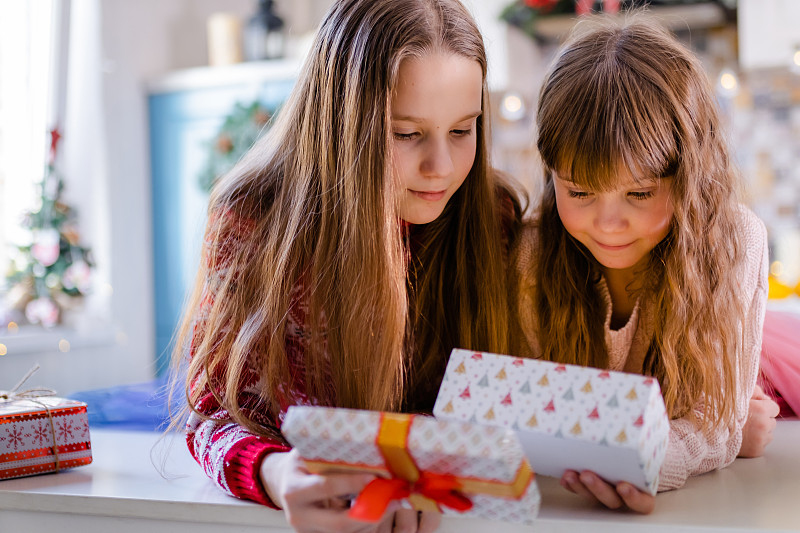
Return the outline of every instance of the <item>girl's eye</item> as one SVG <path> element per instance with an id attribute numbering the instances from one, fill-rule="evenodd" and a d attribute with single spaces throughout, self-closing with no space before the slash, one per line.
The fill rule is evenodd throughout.
<path id="1" fill-rule="evenodd" d="M 407 133 L 395 132 L 393 134 L 395 139 L 400 141 L 407 140 L 411 140 L 415 138 L 419 135 L 418 132 Z"/>
<path id="2" fill-rule="evenodd" d="M 452 134 L 458 137 L 462 137 L 470 135 L 472 133 L 472 129 L 471 128 L 469 129 L 457 129 L 451 130 Z"/>
<path id="3" fill-rule="evenodd" d="M 636 200 L 645 200 L 650 198 L 654 196 L 652 191 L 646 191 L 642 192 L 638 191 L 632 191 L 628 193 L 630 197 L 631 197 Z"/>
<path id="4" fill-rule="evenodd" d="M 568 194 L 570 198 L 585 199 L 589 198 L 590 194 L 590 193 L 583 191 L 574 190 L 570 190 L 569 189 Z"/>

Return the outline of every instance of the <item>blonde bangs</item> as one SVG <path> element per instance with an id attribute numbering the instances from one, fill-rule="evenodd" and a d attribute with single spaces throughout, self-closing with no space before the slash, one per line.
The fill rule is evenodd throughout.
<path id="1" fill-rule="evenodd" d="M 650 58 L 622 34 L 608 30 L 608 35 L 591 41 L 567 45 L 557 62 L 580 63 L 581 67 L 568 70 L 555 68 L 546 81 L 539 108 L 538 121 L 540 129 L 537 145 L 543 160 L 548 169 L 580 186 L 593 190 L 607 191 L 617 186 L 620 164 L 634 177 L 641 180 L 671 176 L 677 168 L 679 148 L 669 94 L 662 86 L 660 73 L 649 67 Z M 635 75 L 623 64 L 635 64 Z M 624 48 L 624 56 L 618 53 Z"/>

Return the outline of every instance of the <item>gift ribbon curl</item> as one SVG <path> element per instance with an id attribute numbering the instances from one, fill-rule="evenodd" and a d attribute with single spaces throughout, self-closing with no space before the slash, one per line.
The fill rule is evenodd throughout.
<path id="1" fill-rule="evenodd" d="M 454 476 L 427 473 L 423 472 L 416 482 L 398 478 L 378 478 L 369 483 L 363 490 L 356 500 L 348 513 L 351 518 L 367 522 L 376 522 L 380 520 L 391 501 L 405 499 L 413 495 L 419 495 L 434 503 L 434 508 L 429 510 L 439 510 L 437 505 L 442 505 L 461 512 L 471 509 L 473 505 L 470 499 L 458 491 L 460 485 Z"/>
<path id="2" fill-rule="evenodd" d="M 20 391 L 18 391 L 33 374 L 39 370 L 40 366 L 37 364 L 32 367 L 14 387 L 9 391 L 0 390 L 0 400 L 4 401 L 13 401 L 23 399 L 34 399 L 40 397 L 54 396 L 57 393 L 51 389 L 37 387 Z"/>

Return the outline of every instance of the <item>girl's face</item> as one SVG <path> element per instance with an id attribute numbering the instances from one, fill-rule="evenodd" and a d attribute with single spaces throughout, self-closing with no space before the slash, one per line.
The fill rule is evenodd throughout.
<path id="1" fill-rule="evenodd" d="M 605 271 L 612 270 L 628 271 L 641 265 L 655 246 L 663 240 L 668 233 L 674 212 L 670 194 L 672 178 L 665 178 L 650 180 L 637 180 L 626 170 L 622 169 L 618 174 L 618 185 L 614 190 L 601 192 L 588 190 L 560 177 L 554 178 L 557 208 L 562 222 L 566 230 L 589 250 Z"/>
<path id="2" fill-rule="evenodd" d="M 427 224 L 440 216 L 449 200 L 462 184 L 473 165 L 476 153 L 476 122 L 482 111 L 482 71 L 478 62 L 457 55 L 436 53 L 419 58 L 404 59 L 400 66 L 397 85 L 393 94 L 391 106 L 392 140 L 392 159 L 395 175 L 400 185 L 400 215 L 405 221 L 415 224 Z"/>

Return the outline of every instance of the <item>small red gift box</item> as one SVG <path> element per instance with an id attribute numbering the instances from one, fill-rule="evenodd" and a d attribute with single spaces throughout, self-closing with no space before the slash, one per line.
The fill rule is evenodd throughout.
<path id="1" fill-rule="evenodd" d="M 56 397 L 15 398 L 12 395 L 10 399 L 0 399 L 0 480 L 52 472 L 91 463 L 92 459 L 89 428 L 85 403 Z"/>

